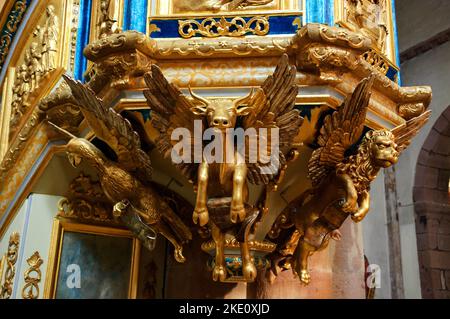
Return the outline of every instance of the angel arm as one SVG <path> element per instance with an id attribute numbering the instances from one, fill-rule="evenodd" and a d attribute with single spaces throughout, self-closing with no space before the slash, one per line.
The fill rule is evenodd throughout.
<path id="1" fill-rule="evenodd" d="M 72 93 L 89 125 L 97 137 L 106 143 L 113 149 L 117 156 L 119 164 L 124 168 L 130 171 L 136 171 L 144 183 L 150 182 L 152 173 L 150 158 L 141 148 L 140 137 L 133 129 L 129 121 L 117 113 L 111 108 L 105 107 L 92 90 L 81 83 L 70 78 L 64 75 L 65 80 L 71 89 Z"/>

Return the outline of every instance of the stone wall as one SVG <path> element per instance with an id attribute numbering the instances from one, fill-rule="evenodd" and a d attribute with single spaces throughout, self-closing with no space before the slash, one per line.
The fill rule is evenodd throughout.
<path id="1" fill-rule="evenodd" d="M 414 193 L 414 203 L 416 215 L 417 242 L 419 254 L 419 259 L 422 294 L 423 298 L 450 298 L 450 215 L 449 192 L 450 164 L 450 105 L 441 115 L 431 130 L 420 152 L 416 170 Z"/>

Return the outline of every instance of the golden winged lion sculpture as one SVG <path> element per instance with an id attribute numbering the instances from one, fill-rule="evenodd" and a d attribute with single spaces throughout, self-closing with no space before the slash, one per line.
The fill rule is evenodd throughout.
<path id="1" fill-rule="evenodd" d="M 74 167 L 78 166 L 83 158 L 95 168 L 98 174 L 99 181 L 106 196 L 114 205 L 114 216 L 120 218 L 144 244 L 148 249 L 153 249 L 156 233 L 160 233 L 171 242 L 174 247 L 174 257 L 179 262 L 185 262 L 182 245 L 193 238 L 190 230 L 173 210 L 151 186 L 152 169 L 149 155 L 141 149 L 140 136 L 133 129 L 129 121 L 125 119 L 111 108 L 105 106 L 92 90 L 83 84 L 64 75 L 65 80 L 69 86 L 74 98 L 89 125 L 97 138 L 103 141 L 114 151 L 117 161 L 111 159 L 92 143 L 86 139 L 76 137 L 55 126 L 59 130 L 64 132 L 72 137 L 65 147 L 69 160 Z"/>
<path id="2" fill-rule="evenodd" d="M 223 154 L 227 155 L 228 160 L 221 162 L 211 161 L 203 155 L 199 161 L 183 161 L 175 164 L 186 177 L 194 183 L 197 194 L 193 218 L 194 223 L 209 227 L 215 244 L 215 258 L 213 270 L 213 280 L 225 281 L 227 277 L 224 254 L 225 236 L 234 236 L 240 243 L 243 276 L 248 281 L 254 281 L 257 271 L 247 244 L 252 233 L 251 228 L 260 213 L 248 204 L 248 182 L 259 185 L 274 186 L 280 179 L 286 166 L 286 162 L 294 148 L 293 141 L 302 123 L 303 119 L 294 107 L 298 89 L 295 83 L 296 69 L 289 64 L 288 55 L 283 55 L 272 76 L 268 77 L 261 87 L 254 90 L 246 97 L 236 99 L 224 98 L 207 99 L 197 95 L 189 89 L 191 96 L 186 96 L 174 85 L 168 82 L 158 66 L 153 65 L 150 72 L 144 76 L 148 89 L 144 93 L 152 112 L 152 124 L 160 133 L 155 143 L 159 151 L 168 159 L 172 159 L 172 152 L 176 143 L 172 138 L 172 134 L 179 128 L 186 129 L 194 135 L 196 120 L 201 122 L 202 135 L 206 129 L 212 129 L 216 138 L 223 141 Z M 235 144 L 234 137 L 227 133 L 239 125 L 244 130 L 253 129 L 252 137 L 260 143 L 268 143 L 266 158 L 258 154 L 255 161 L 251 161 L 251 152 L 240 152 L 237 147 L 230 153 L 226 143 Z M 269 142 L 269 136 L 262 136 L 260 128 L 279 132 L 279 138 L 274 146 Z M 190 141 L 193 153 L 199 153 L 195 149 L 195 141 Z M 276 158 L 275 162 L 265 160 L 268 158 Z M 246 146 L 250 142 L 246 139 Z"/>
<path id="3" fill-rule="evenodd" d="M 308 257 L 316 251 L 326 248 L 331 238 L 339 240 L 341 235 L 338 230 L 349 215 L 354 222 L 361 222 L 368 212 L 370 204 L 369 187 L 381 168 L 387 168 L 397 163 L 400 153 L 409 145 L 411 140 L 430 117 L 431 110 L 391 130 L 377 130 L 367 132 L 358 148 L 356 154 L 347 156 L 348 149 L 358 141 L 364 132 L 364 125 L 373 82 L 373 76 L 361 81 L 354 91 L 335 112 L 326 116 L 318 136 L 318 148 L 313 152 L 308 165 L 308 173 L 314 187 L 307 191 L 288 205 L 275 222 L 269 236 L 276 239 L 283 228 L 288 230 L 288 239 L 280 244 L 272 255 L 271 280 L 275 278 L 279 271 L 291 268 L 304 284 L 311 282 L 308 267 Z"/>

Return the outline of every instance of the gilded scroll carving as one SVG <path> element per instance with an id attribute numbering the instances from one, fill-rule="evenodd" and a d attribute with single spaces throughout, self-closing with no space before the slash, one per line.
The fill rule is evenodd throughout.
<path id="1" fill-rule="evenodd" d="M 42 272 L 41 272 L 40 268 L 43 262 L 38 251 L 36 251 L 33 255 L 28 258 L 27 261 L 29 268 L 25 271 L 24 276 L 25 284 L 22 290 L 22 299 L 38 299 L 40 290 L 39 288 L 39 284 L 41 281 Z"/>
<path id="2" fill-rule="evenodd" d="M 13 283 L 15 275 L 16 266 L 15 265 L 17 261 L 20 237 L 19 233 L 13 232 L 10 237 L 9 242 L 6 261 L 6 265 L 5 278 L 4 282 L 1 288 L 0 298 L 4 299 L 8 299 L 12 296 Z"/>
<path id="3" fill-rule="evenodd" d="M 89 176 L 82 173 L 70 183 L 66 197 L 61 200 L 58 205 L 59 209 L 58 216 L 71 219 L 75 219 L 81 222 L 94 222 L 118 224 L 115 220 L 112 214 L 112 206 L 109 202 L 104 194 L 101 186 L 99 182 L 94 180 Z"/>
<path id="4" fill-rule="evenodd" d="M 187 20 L 179 20 L 179 34 L 184 38 L 190 38 L 195 36 L 212 37 L 226 36 L 237 37 L 251 34 L 261 36 L 265 35 L 269 33 L 269 22 L 266 16 L 255 16 L 247 20 L 241 17 L 235 17 L 228 21 L 225 17 L 217 18 L 207 18 L 199 22 L 193 19 Z"/>

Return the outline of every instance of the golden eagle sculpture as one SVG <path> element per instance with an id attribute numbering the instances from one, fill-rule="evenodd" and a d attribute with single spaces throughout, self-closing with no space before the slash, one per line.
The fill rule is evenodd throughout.
<path id="1" fill-rule="evenodd" d="M 352 145 L 356 144 L 362 135 L 374 77 L 370 77 L 360 82 L 351 96 L 346 99 L 336 112 L 326 116 L 318 136 L 318 147 L 313 153 L 309 161 L 308 171 L 313 187 L 288 205 L 273 226 L 269 236 L 276 239 L 282 229 L 288 229 L 290 234 L 287 241 L 281 243 L 272 257 L 272 271 L 270 275 L 272 280 L 280 269 L 286 270 L 290 267 L 303 283 L 307 284 L 311 281 L 307 263 L 310 255 L 327 247 L 330 238 L 339 240 L 341 235 L 338 230 L 349 215 L 354 222 L 359 222 L 368 214 L 370 203 L 369 190 L 370 184 L 376 177 L 380 169 L 389 167 L 397 163 L 400 153 L 409 145 L 411 140 L 430 117 L 431 110 L 391 130 L 367 131 L 355 155 L 346 156 L 346 153 Z"/>
<path id="2" fill-rule="evenodd" d="M 149 249 L 154 248 L 154 240 L 158 232 L 171 242 L 174 247 L 174 257 L 179 262 L 184 262 L 183 249 L 183 244 L 192 239 L 191 231 L 156 191 L 151 186 L 152 169 L 149 156 L 141 148 L 140 137 L 133 129 L 129 121 L 125 119 L 111 108 L 105 106 L 92 90 L 83 84 L 64 75 L 65 80 L 71 89 L 73 96 L 85 118 L 97 138 L 106 143 L 115 153 L 117 161 L 111 160 L 98 148 L 86 139 L 74 137 L 67 143 L 66 150 L 70 162 L 76 167 L 84 159 L 95 168 L 98 174 L 99 181 L 106 196 L 114 205 L 113 213 L 115 217 L 120 217 L 123 221 L 143 243 Z"/>
<path id="3" fill-rule="evenodd" d="M 240 242 L 243 275 L 246 281 L 254 281 L 257 271 L 249 251 L 248 242 L 252 227 L 260 212 L 248 204 L 248 182 L 269 187 L 275 186 L 282 176 L 288 159 L 294 148 L 293 141 L 303 121 L 298 110 L 294 109 L 298 88 L 295 82 L 296 68 L 290 65 L 287 54 L 282 56 L 272 76 L 268 77 L 261 87 L 253 90 L 248 96 L 236 99 L 224 98 L 207 99 L 197 95 L 190 90 L 191 97 L 186 96 L 174 85 L 168 82 L 158 66 L 153 65 L 150 72 L 143 76 L 148 87 L 144 94 L 151 109 L 152 124 L 160 133 L 155 143 L 159 151 L 165 158 L 173 160 L 173 151 L 177 141 L 173 141 L 173 134 L 180 128 L 187 129 L 194 137 L 197 123 L 200 127 L 202 136 L 209 128 L 215 137 L 214 141 L 222 140 L 222 152 L 228 159 L 222 162 L 209 160 L 204 154 L 196 161 L 183 161 L 175 164 L 186 177 L 194 183 L 197 194 L 193 218 L 193 222 L 210 228 L 215 245 L 215 258 L 213 270 L 213 280 L 225 281 L 227 276 L 224 255 L 225 236 L 231 234 Z M 234 137 L 227 133 L 239 127 L 244 131 L 251 130 L 252 134 L 244 142 L 247 151 L 241 152 L 237 146 L 231 152 L 227 145 L 235 145 Z M 256 140 L 259 145 L 266 143 L 268 146 L 263 157 L 259 151 L 256 155 L 250 151 L 250 139 Z M 193 139 L 188 142 L 193 154 L 200 154 L 195 145 L 202 147 Z M 276 133 L 263 134 L 260 132 L 277 132 L 279 138 L 274 144 L 271 139 Z"/>

